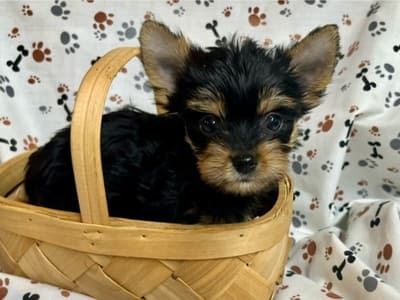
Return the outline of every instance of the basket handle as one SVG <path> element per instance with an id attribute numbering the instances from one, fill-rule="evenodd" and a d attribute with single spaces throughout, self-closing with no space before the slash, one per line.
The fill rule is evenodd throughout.
<path id="1" fill-rule="evenodd" d="M 100 147 L 101 139 L 100 134 L 102 117 L 108 91 L 114 78 L 120 70 L 130 59 L 140 54 L 140 48 L 124 47 L 112 50 L 105 55 L 91 67 L 84 77 L 79 89 L 75 104 L 71 126 L 71 155 L 75 181 L 79 202 L 81 218 L 83 223 L 100 224 L 108 224 L 109 218 L 101 160 L 101 151 Z"/>

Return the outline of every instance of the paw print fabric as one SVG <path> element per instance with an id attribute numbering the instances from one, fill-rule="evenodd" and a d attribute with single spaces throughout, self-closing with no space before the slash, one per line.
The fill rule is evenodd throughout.
<path id="1" fill-rule="evenodd" d="M 120 1 L 80 0 L 16 1 L 4 0 L 0 20 L 0 163 L 22 152 L 32 150 L 46 143 L 55 132 L 71 122 L 76 94 L 84 74 L 104 54 L 117 47 L 139 46 L 138 36 L 142 22 L 147 19 L 157 19 L 178 30 L 200 46 L 218 46 L 224 44 L 235 32 L 240 42 L 251 36 L 267 49 L 277 45 L 294 44 L 316 27 L 331 23 L 339 25 L 341 51 L 334 77 L 325 94 L 322 105 L 300 120 L 299 146 L 290 154 L 290 170 L 295 183 L 295 197 L 290 234 L 295 243 L 289 257 L 282 282 L 277 288 L 275 299 L 400 299 L 400 229 L 399 211 L 400 187 L 400 39 L 398 27 L 399 3 L 395 1 L 339 1 L 327 0 L 213 1 L 182 0 Z M 121 69 L 110 90 L 104 111 L 109 112 L 129 104 L 155 113 L 152 90 L 140 61 L 136 58 Z M 71 299 L 89 299 L 85 296 L 49 286 L 40 286 L 27 280 L 3 273 L 0 265 L 0 299 L 51 298 L 58 294 L 61 299 L 67 295 Z"/>

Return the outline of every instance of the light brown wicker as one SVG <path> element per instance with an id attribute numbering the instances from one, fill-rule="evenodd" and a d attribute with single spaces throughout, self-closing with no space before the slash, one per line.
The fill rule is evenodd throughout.
<path id="1" fill-rule="evenodd" d="M 280 182 L 278 200 L 272 210 L 265 215 L 249 222 L 221 225 L 182 225 L 140 221 L 109 217 L 107 208 L 100 157 L 100 125 L 106 95 L 113 79 L 118 72 L 130 59 L 139 54 L 139 48 L 118 48 L 108 53 L 91 68 L 85 77 L 80 88 L 73 115 L 71 144 L 74 171 L 80 203 L 81 214 L 49 209 L 30 205 L 16 200 L 21 194 L 14 190 L 23 183 L 24 169 L 30 152 L 19 155 L 0 166 L 0 270 L 83 293 L 99 299 L 262 299 L 270 299 L 281 276 L 290 246 L 288 234 L 292 209 L 292 185 L 289 177 Z"/>

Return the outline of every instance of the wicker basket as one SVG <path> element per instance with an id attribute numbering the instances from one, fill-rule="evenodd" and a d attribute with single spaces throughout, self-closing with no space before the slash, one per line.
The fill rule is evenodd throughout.
<path id="1" fill-rule="evenodd" d="M 82 83 L 75 106 L 71 132 L 73 137 L 71 144 L 74 171 L 81 210 L 80 214 L 32 206 L 15 198 L 22 198 L 14 191 L 23 184 L 24 170 L 30 152 L 19 155 L 0 166 L 0 269 L 5 272 L 23 276 L 89 295 L 100 299 L 272 299 L 276 284 L 280 280 L 290 246 L 288 234 L 292 209 L 292 186 L 289 178 L 285 178 L 279 185 L 279 196 L 273 209 L 265 215 L 250 222 L 221 225 L 182 225 L 140 221 L 109 217 L 107 208 L 100 156 L 100 132 L 102 112 L 107 93 L 113 79 L 118 72 L 130 59 L 139 54 L 139 48 L 119 48 L 110 52 L 102 58 L 89 70 Z"/>

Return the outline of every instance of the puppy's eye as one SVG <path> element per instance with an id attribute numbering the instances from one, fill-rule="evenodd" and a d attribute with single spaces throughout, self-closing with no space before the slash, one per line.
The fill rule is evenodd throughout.
<path id="1" fill-rule="evenodd" d="M 200 119 L 199 125 L 202 132 L 206 134 L 211 134 L 215 132 L 218 128 L 218 120 L 215 116 L 211 115 L 206 115 Z"/>
<path id="2" fill-rule="evenodd" d="M 266 116 L 266 127 L 271 131 L 275 132 L 279 131 L 282 127 L 283 123 L 283 119 L 281 115 L 277 113 L 271 113 Z"/>

